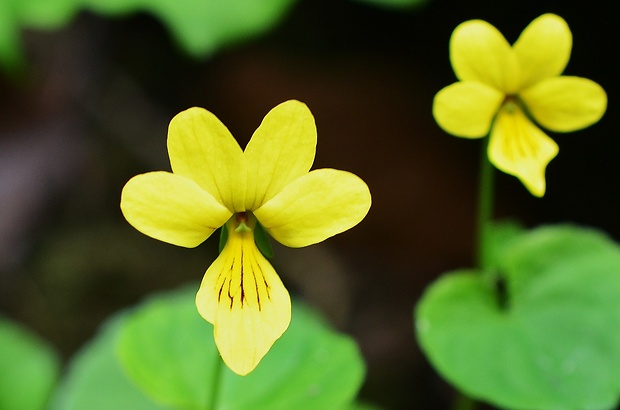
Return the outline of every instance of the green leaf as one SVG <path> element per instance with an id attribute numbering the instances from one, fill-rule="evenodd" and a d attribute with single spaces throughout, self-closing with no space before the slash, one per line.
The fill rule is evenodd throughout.
<path id="1" fill-rule="evenodd" d="M 217 359 L 211 326 L 200 317 L 195 306 L 195 289 L 162 295 L 151 298 L 129 315 L 120 332 L 118 347 L 119 360 L 129 377 L 154 400 L 169 407 L 179 409 L 205 409 L 213 393 L 210 388 L 213 384 L 216 376 L 213 369 L 217 369 Z"/>
<path id="2" fill-rule="evenodd" d="M 125 315 L 118 315 L 103 326 L 95 339 L 83 348 L 72 360 L 68 372 L 54 397 L 52 410 L 101 410 L 120 409 L 163 410 L 167 408 L 155 403 L 142 392 L 125 374 L 117 358 L 116 349 L 119 328 L 125 319 Z"/>
<path id="3" fill-rule="evenodd" d="M 59 372 L 59 361 L 55 352 L 41 340 L 26 330 L 14 323 L 0 316 L 0 410 L 38 410 L 46 408 L 52 390 L 57 380 Z"/>
<path id="4" fill-rule="evenodd" d="M 295 303 L 290 328 L 274 346 L 254 372 L 244 377 L 234 374 L 222 363 L 213 341 L 213 328 L 198 315 L 194 302 L 196 287 L 192 287 L 152 297 L 131 311 L 120 314 L 104 327 L 94 340 L 73 360 L 69 373 L 56 397 L 53 409 L 70 410 L 138 409 L 142 410 L 179 409 L 205 409 L 212 397 L 214 386 L 218 385 L 218 409 L 339 409 L 370 409 L 373 407 L 353 402 L 363 380 L 365 369 L 357 345 L 348 337 L 334 332 L 314 313 L 307 308 Z"/>
<path id="5" fill-rule="evenodd" d="M 363 380 L 364 366 L 356 344 L 348 337 L 335 333 L 307 308 L 294 303 L 292 323 L 287 331 L 276 343 L 254 372 L 247 376 L 238 376 L 219 363 L 220 359 L 213 341 L 212 326 L 198 315 L 194 304 L 195 288 L 174 294 L 158 296 L 147 301 L 132 314 L 123 327 L 119 343 L 120 358 L 128 375 L 155 400 L 177 409 L 204 409 L 210 401 L 214 386 L 219 385 L 217 409 L 291 409 L 344 408 L 351 405 Z M 219 376 L 219 382 L 214 381 Z"/>
<path id="6" fill-rule="evenodd" d="M 458 271 L 443 276 L 427 290 L 416 309 L 416 329 L 420 345 L 434 366 L 445 378 L 467 394 L 502 407 L 519 409 L 612 408 L 620 395 L 620 272 L 620 248 L 600 232 L 571 226 L 541 227 L 511 238 L 503 249 L 497 267 L 506 282 L 508 300 L 505 309 L 498 301 L 497 293 L 484 281 L 480 272 Z"/>
<path id="7" fill-rule="evenodd" d="M 293 303 L 293 317 L 290 327 L 253 372 L 249 376 L 241 377 L 225 369 L 225 377 L 222 385 L 220 409 L 309 409 L 344 409 L 350 407 L 357 394 L 365 375 L 365 367 L 356 344 L 353 340 L 332 330 L 321 320 L 317 314 L 299 304 Z"/>

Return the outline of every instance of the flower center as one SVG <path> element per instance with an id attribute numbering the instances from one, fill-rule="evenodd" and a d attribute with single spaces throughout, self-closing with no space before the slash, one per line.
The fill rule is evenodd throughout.
<path id="1" fill-rule="evenodd" d="M 513 113 L 517 110 L 520 104 L 518 99 L 514 96 L 510 95 L 508 95 L 505 99 L 503 104 L 507 111 L 512 114 Z"/>
<path id="2" fill-rule="evenodd" d="M 239 212 L 234 215 L 233 228 L 235 232 L 240 234 L 253 232 L 253 230 L 256 224 L 256 220 L 251 213 L 243 211 L 245 212 Z"/>

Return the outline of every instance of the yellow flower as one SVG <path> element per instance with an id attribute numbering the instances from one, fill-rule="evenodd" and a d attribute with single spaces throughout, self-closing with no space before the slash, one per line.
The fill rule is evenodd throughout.
<path id="1" fill-rule="evenodd" d="M 464 138 L 480 138 L 490 133 L 488 152 L 489 159 L 497 168 L 520 179 L 533 195 L 540 197 L 545 193 L 545 167 L 558 153 L 558 145 L 530 120 L 554 132 L 570 132 L 586 127 L 598 121 L 606 111 L 607 99 L 605 92 L 597 83 L 584 78 L 561 75 L 569 61 L 572 45 L 572 37 L 569 27 L 561 17 L 553 14 L 545 14 L 532 21 L 524 30 L 512 47 L 497 29 L 485 21 L 473 20 L 462 23 L 453 32 L 450 42 L 450 57 L 453 68 L 459 81 L 440 90 L 434 98 L 433 113 L 438 124 L 448 133 Z"/>
<path id="2" fill-rule="evenodd" d="M 167 145 L 173 172 L 151 172 L 133 177 L 122 190 L 121 209 L 128 222 L 141 232 L 156 239 L 179 246 L 194 247 L 203 242 L 218 228 L 227 229 L 228 239 L 221 253 L 206 272 L 196 297 L 197 308 L 202 317 L 214 325 L 214 338 L 223 359 L 230 369 L 241 375 L 251 372 L 289 325 L 291 314 L 290 297 L 273 267 L 258 249 L 254 239 L 254 231 L 259 222 L 274 239 L 289 247 L 302 247 L 317 243 L 353 227 L 365 217 L 371 205 L 371 197 L 367 185 L 358 177 L 348 172 L 331 169 L 309 170 L 314 160 L 317 136 L 314 118 L 305 104 L 293 100 L 282 103 L 269 112 L 243 151 L 226 127 L 211 113 L 201 108 L 191 108 L 175 116 L 170 123 Z"/>

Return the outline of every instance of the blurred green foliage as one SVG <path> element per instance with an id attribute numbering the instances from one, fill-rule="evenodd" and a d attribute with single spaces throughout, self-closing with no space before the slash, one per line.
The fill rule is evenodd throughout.
<path id="1" fill-rule="evenodd" d="M 151 13 L 163 22 L 183 48 L 189 53 L 196 56 L 209 55 L 224 46 L 257 35 L 273 26 L 285 13 L 296 0 L 230 0 L 225 2 L 213 0 L 22 0 L 3 0 L 0 4 L 0 62 L 6 68 L 14 70 L 23 64 L 23 56 L 19 41 L 19 32 L 20 28 L 51 29 L 58 28 L 68 23 L 79 11 L 86 10 L 110 16 L 120 16 L 139 11 Z"/>
<path id="2" fill-rule="evenodd" d="M 386 7 L 390 8 L 401 9 L 419 6 L 425 4 L 428 0 L 360 0 L 358 1 L 374 4 L 378 6 Z"/>
<path id="3" fill-rule="evenodd" d="M 190 54 L 196 56 L 207 56 L 228 45 L 259 35 L 275 25 L 298 0 L 230 0 L 226 1 L 212 0 L 22 0 L 1 0 L 0 5 L 0 65 L 10 71 L 19 70 L 25 63 L 20 41 L 20 30 L 24 28 L 49 30 L 58 28 L 69 23 L 78 12 L 85 10 L 109 16 L 121 16 L 137 12 L 147 12 L 159 19 L 170 31 L 180 45 Z M 423 4 L 427 0 L 357 0 L 391 8 L 403 8 Z"/>
<path id="4" fill-rule="evenodd" d="M 333 331 L 312 311 L 294 302 L 292 323 L 287 331 L 276 343 L 254 372 L 244 377 L 236 375 L 222 364 L 216 364 L 220 359 L 213 340 L 213 328 L 198 315 L 194 304 L 195 286 L 179 291 L 153 296 L 133 310 L 120 314 L 104 327 L 100 334 L 75 358 L 54 402 L 54 409 L 83 409 L 138 408 L 146 410 L 167 408 L 180 409 L 206 409 L 217 385 L 217 409 L 314 409 L 318 408 L 351 409 L 369 408 L 354 402 L 365 375 L 365 367 L 357 346 L 351 338 Z"/>
<path id="5" fill-rule="evenodd" d="M 152 401 L 128 379 L 118 360 L 116 352 L 116 342 L 119 329 L 126 315 L 120 314 L 113 319 L 104 324 L 95 339 L 76 355 L 72 359 L 66 375 L 63 379 L 53 398 L 51 408 L 53 410 L 70 410 L 74 409 L 107 410 L 115 408 L 122 409 L 163 410 L 167 408 Z"/>
<path id="6" fill-rule="evenodd" d="M 50 395 L 59 375 L 59 360 L 55 352 L 43 341 L 18 325 L 0 316 L 0 410 L 40 410 L 45 409 Z"/>
<path id="7" fill-rule="evenodd" d="M 512 226 L 494 238 L 507 241 L 493 248 L 492 265 L 500 280 L 494 289 L 485 278 L 490 277 L 474 271 L 456 271 L 443 276 L 427 290 L 416 309 L 416 325 L 419 342 L 436 369 L 449 381 L 470 396 L 490 402 L 503 408 L 533 409 L 580 408 L 612 408 L 620 395 L 620 380 L 617 376 L 620 361 L 620 247 L 602 233 L 574 226 L 553 226 L 520 232 Z"/>

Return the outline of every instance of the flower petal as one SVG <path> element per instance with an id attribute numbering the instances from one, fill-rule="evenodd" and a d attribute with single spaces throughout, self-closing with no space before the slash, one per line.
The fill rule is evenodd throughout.
<path id="1" fill-rule="evenodd" d="M 482 83 L 470 81 L 465 81 L 452 84 L 444 88 L 437 93 L 433 102 L 433 114 L 440 127 L 452 135 L 468 138 L 479 138 L 488 134 L 492 122 L 504 98 L 504 94 L 494 88 Z"/>
<path id="2" fill-rule="evenodd" d="M 366 216 L 371 204 L 371 196 L 367 185 L 357 176 L 349 172 L 331 169 L 319 169 L 311 172 L 299 178 L 290 184 L 276 196 L 254 212 L 254 214 L 266 230 L 279 242 L 290 247 L 302 247 L 320 242 L 332 236 L 347 230 L 359 223 Z"/>
<path id="3" fill-rule="evenodd" d="M 499 31 L 493 25 L 481 20 L 470 20 L 459 25 L 454 31 L 450 40 L 450 59 L 457 78 L 463 81 L 475 81 L 487 84 L 507 94 L 515 92 L 519 83 L 517 59 L 510 45 Z"/>
<path id="4" fill-rule="evenodd" d="M 569 60 L 572 47 L 572 34 L 566 22 L 559 16 L 552 14 L 544 14 L 531 22 L 524 30 L 513 47 L 519 63 L 521 78 L 521 88 L 526 88 L 545 78 L 561 75 Z"/>
<path id="5" fill-rule="evenodd" d="M 247 145 L 245 152 L 248 169 L 248 188 L 245 205 L 247 210 L 254 210 L 277 194 L 286 185 L 309 171 L 313 163 L 316 149 L 317 135 L 314 118 L 306 105 L 298 101 L 290 100 L 278 105 L 267 114 Z"/>
<path id="6" fill-rule="evenodd" d="M 201 243 L 230 218 L 231 212 L 222 205 L 208 193 L 191 180 L 171 173 L 161 171 L 138 175 L 130 179 L 123 188 L 121 196 L 121 210 L 127 221 L 139 231 L 156 239 L 179 246 L 188 247 L 195 247 Z"/>
<path id="7" fill-rule="evenodd" d="M 543 126 L 553 131 L 560 132 L 572 131 L 584 128 L 598 121 L 606 111 L 607 103 L 607 95 L 601 86 L 591 80 L 578 77 L 562 76 L 548 79 L 540 82 L 522 92 L 520 96 L 526 105 L 531 115 Z"/>
<path id="8" fill-rule="evenodd" d="M 537 197 L 542 197 L 545 192 L 545 171 L 547 164 L 558 154 L 558 145 L 547 136 L 528 119 L 520 108 L 515 103 L 506 103 L 498 114 L 491 133 L 488 152 L 490 161 L 499 169 L 507 173 L 518 177 L 530 192 Z"/>
<path id="9" fill-rule="evenodd" d="M 223 251 L 207 270 L 196 297 L 197 308 L 202 317 L 214 325 L 214 338 L 223 360 L 230 369 L 240 375 L 245 375 L 253 370 L 278 338 L 282 335 L 289 325 L 291 317 L 291 307 L 290 296 L 274 269 L 256 247 L 252 232 L 237 232 L 229 226 L 229 237 Z"/>
<path id="10" fill-rule="evenodd" d="M 221 202 L 232 212 L 236 212 L 246 210 L 244 206 L 247 174 L 243 152 L 236 141 L 225 126 L 221 123 L 217 117 L 205 109 L 194 107 L 175 115 L 170 124 L 168 135 L 168 149 L 173 173 L 190 178 Z"/>

